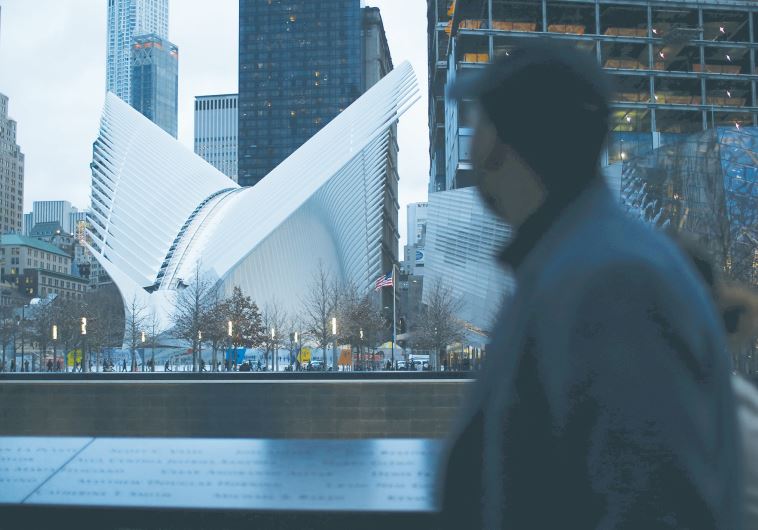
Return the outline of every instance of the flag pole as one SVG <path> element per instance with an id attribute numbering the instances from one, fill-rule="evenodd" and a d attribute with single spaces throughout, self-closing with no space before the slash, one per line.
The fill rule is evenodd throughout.
<path id="1" fill-rule="evenodd" d="M 396 304 L 395 287 L 397 279 L 395 275 L 395 264 L 393 260 L 392 269 L 392 283 L 393 289 L 392 293 L 393 299 L 393 327 L 392 348 L 391 357 L 392 367 L 394 370 L 395 366 L 394 362 L 395 360 L 395 356 L 396 328 Z"/>

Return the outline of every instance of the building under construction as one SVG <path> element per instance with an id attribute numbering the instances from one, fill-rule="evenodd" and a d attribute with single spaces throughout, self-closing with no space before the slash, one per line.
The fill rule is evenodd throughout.
<path id="1" fill-rule="evenodd" d="M 445 99 L 445 86 L 468 70 L 480 68 L 494 57 L 508 54 L 527 39 L 541 37 L 560 39 L 596 56 L 599 62 L 613 77 L 616 91 L 612 106 L 611 129 L 604 162 L 610 165 L 633 155 L 646 153 L 689 134 L 718 126 L 741 127 L 756 125 L 758 106 L 756 98 L 756 50 L 758 46 L 758 3 L 750 0 L 461 0 L 428 0 L 430 171 L 430 192 L 465 187 L 471 184 L 470 143 L 472 133 L 468 101 L 456 102 Z"/>

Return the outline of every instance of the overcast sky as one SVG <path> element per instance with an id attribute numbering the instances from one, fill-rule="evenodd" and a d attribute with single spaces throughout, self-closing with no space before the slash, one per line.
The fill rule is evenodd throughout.
<path id="1" fill-rule="evenodd" d="M 104 98 L 107 0 L 0 0 L 2 23 L 0 30 L 0 91 L 10 98 L 9 115 L 18 122 L 18 142 L 26 157 L 25 180 L 25 210 L 30 212 L 32 200 L 65 199 L 82 208 L 89 205 L 90 164 Z M 193 149 L 193 102 L 196 95 L 237 92 L 238 0 L 170 0 L 170 40 L 179 47 L 179 141 Z M 422 99 L 404 115 L 399 124 L 400 216 L 401 245 L 405 239 L 406 204 L 427 199 L 428 157 L 426 45 L 426 2 L 422 0 L 366 0 L 366 5 L 380 7 L 394 63 L 409 60 L 418 76 Z"/>

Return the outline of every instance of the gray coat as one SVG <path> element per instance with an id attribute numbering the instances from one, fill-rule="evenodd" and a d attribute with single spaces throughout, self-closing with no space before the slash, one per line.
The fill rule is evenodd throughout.
<path id="1" fill-rule="evenodd" d="M 517 292 L 497 320 L 485 367 L 451 440 L 445 475 L 443 522 L 450 528 L 567 529 L 612 528 L 648 529 L 665 528 L 739 528 L 741 484 L 739 450 L 734 401 L 722 327 L 708 293 L 688 261 L 666 237 L 625 216 L 604 186 L 596 183 L 562 211 L 516 269 Z"/>

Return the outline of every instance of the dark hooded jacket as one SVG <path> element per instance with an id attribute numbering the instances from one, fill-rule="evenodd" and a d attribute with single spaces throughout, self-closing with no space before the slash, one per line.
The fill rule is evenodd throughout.
<path id="1" fill-rule="evenodd" d="M 722 326 L 707 291 L 689 261 L 669 239 L 626 217 L 603 184 L 595 181 L 575 197 L 549 201 L 526 222 L 503 258 L 515 272 L 518 289 L 498 318 L 485 365 L 455 429 L 444 463 L 443 525 L 449 528 L 568 529 L 610 528 L 619 529 L 696 528 L 735 529 L 740 527 L 740 455 L 729 363 Z"/>

